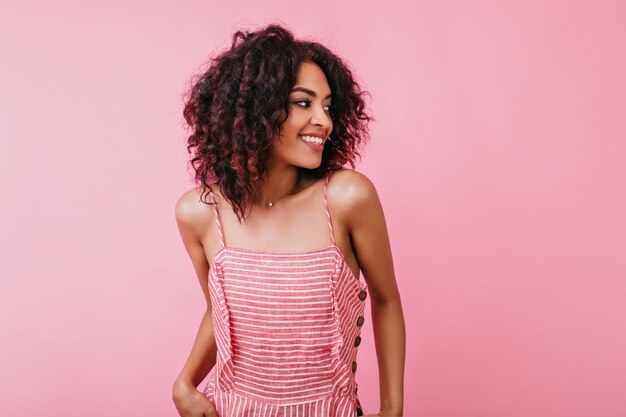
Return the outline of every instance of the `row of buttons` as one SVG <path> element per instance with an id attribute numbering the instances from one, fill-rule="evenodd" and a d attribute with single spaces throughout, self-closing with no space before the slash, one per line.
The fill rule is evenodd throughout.
<path id="1" fill-rule="evenodd" d="M 364 289 L 358 294 L 358 298 L 362 301 L 364 301 L 367 297 L 367 293 Z M 359 316 L 356 323 L 358 327 L 362 326 L 364 322 L 364 316 Z M 358 335 L 355 339 L 354 346 L 357 347 L 360 345 L 361 341 L 361 337 Z M 357 366 L 356 360 L 352 362 L 352 366 L 351 368 L 353 373 L 356 372 Z"/>

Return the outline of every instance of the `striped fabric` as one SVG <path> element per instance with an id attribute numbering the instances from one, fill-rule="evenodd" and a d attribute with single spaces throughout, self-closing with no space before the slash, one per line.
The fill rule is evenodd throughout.
<path id="1" fill-rule="evenodd" d="M 357 349 L 359 344 L 367 287 L 365 283 L 356 278 L 348 266 L 340 249 L 336 244 L 326 198 L 326 190 L 331 173 L 326 176 L 323 190 L 324 202 L 332 244 L 326 248 L 298 253 L 277 253 L 226 246 L 216 204 L 213 205 L 221 248 L 214 256 L 209 273 L 209 286 L 215 337 L 218 351 L 216 363 L 210 374 L 204 393 L 213 403 L 220 417 L 354 417 L 360 407 L 355 378 Z M 210 191 L 210 199 L 215 203 L 214 194 Z"/>

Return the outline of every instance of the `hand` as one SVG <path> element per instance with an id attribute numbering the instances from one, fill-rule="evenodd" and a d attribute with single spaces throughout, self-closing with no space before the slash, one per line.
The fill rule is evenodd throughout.
<path id="1" fill-rule="evenodd" d="M 199 391 L 191 384 L 181 382 L 177 382 L 174 386 L 173 393 L 173 400 L 180 417 L 219 417 L 215 409 L 214 405 L 204 394 Z"/>

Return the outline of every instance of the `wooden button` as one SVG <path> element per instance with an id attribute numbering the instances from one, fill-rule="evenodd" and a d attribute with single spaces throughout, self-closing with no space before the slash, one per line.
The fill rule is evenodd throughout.
<path id="1" fill-rule="evenodd" d="M 357 366 L 357 364 L 354 360 L 352 363 L 352 372 L 356 372 Z"/>
<path id="2" fill-rule="evenodd" d="M 361 337 L 359 336 L 357 336 L 354 343 L 354 346 L 357 347 L 360 345 L 361 341 Z"/>
<path id="3" fill-rule="evenodd" d="M 359 294 L 359 296 L 358 296 L 361 301 L 364 301 L 365 300 L 367 296 L 367 292 L 364 290 L 362 290 Z"/>
<path id="4" fill-rule="evenodd" d="M 362 326 L 364 322 L 364 318 L 363 316 L 359 316 L 356 323 L 358 327 L 361 327 Z"/>

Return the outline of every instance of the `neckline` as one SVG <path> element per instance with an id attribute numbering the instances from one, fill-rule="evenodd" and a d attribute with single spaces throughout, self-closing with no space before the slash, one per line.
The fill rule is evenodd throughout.
<path id="1" fill-rule="evenodd" d="M 334 229 L 328 206 L 326 191 L 330 178 L 334 171 L 329 169 L 324 175 L 322 189 L 324 208 L 327 218 L 327 222 L 330 230 L 330 237 L 332 244 L 324 248 L 303 252 L 274 252 L 241 248 L 228 246 L 225 242 L 223 229 L 221 224 L 219 211 L 211 187 L 208 187 L 210 197 L 215 218 L 215 222 L 217 226 L 219 238 L 222 248 L 216 252 L 216 256 L 222 249 L 228 248 L 251 253 L 261 253 L 275 255 L 304 255 L 323 251 L 335 246 L 343 257 L 341 250 L 336 244 L 334 234 Z M 312 188 L 313 184 L 305 189 Z M 322 182 L 322 177 L 317 181 Z"/>
<path id="2" fill-rule="evenodd" d="M 278 252 L 263 250 L 244 248 L 229 246 L 224 246 L 217 251 L 214 256 L 213 259 L 217 258 L 223 251 L 229 250 L 233 250 L 238 252 L 251 253 L 271 255 L 287 256 L 294 255 L 304 255 L 317 253 L 326 251 L 332 248 L 336 248 L 343 258 L 343 254 L 340 248 L 336 244 L 331 244 L 331 245 L 318 249 L 311 250 L 307 251 L 293 252 Z"/>
<path id="3" fill-rule="evenodd" d="M 360 284 L 365 285 L 365 283 L 355 276 L 352 270 L 347 263 L 345 256 L 340 247 L 333 242 L 330 245 L 323 248 L 306 251 L 296 252 L 275 252 L 263 250 L 252 249 L 226 246 L 222 246 L 214 255 L 211 263 L 214 267 L 216 261 L 222 253 L 228 250 L 232 250 L 236 252 L 271 255 L 286 256 L 305 255 L 319 253 L 333 249 L 338 253 L 340 260 L 345 266 L 351 278 L 357 280 Z"/>

